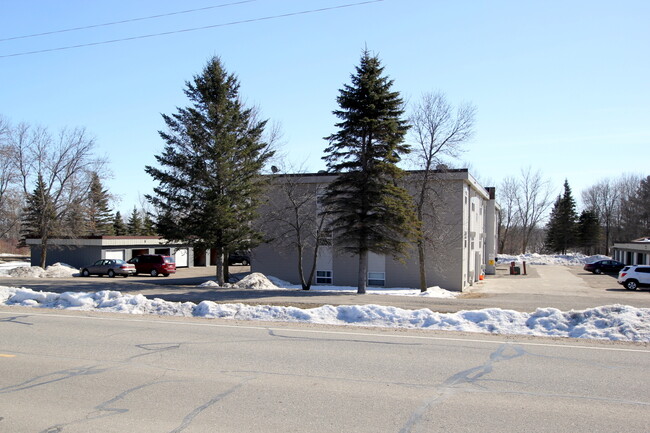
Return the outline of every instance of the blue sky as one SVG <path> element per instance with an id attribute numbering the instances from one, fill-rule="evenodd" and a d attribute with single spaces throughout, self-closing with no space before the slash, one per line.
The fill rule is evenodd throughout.
<path id="1" fill-rule="evenodd" d="M 617 177 L 624 173 L 649 174 L 650 114 L 650 25 L 650 1 L 468 1 L 388 0 L 344 8 L 115 43 L 18 56 L 12 54 L 188 29 L 350 4 L 356 0 L 259 0 L 198 12 L 38 37 L 0 41 L 0 113 L 12 121 L 43 125 L 54 130 L 82 125 L 97 138 L 97 153 L 108 160 L 113 176 L 105 185 L 122 200 L 114 206 L 126 214 L 138 201 L 138 196 L 152 192 L 153 182 L 143 170 L 164 147 L 157 131 L 164 128 L 160 113 L 170 114 L 188 103 L 183 93 L 184 83 L 200 71 L 211 56 L 220 55 L 228 70 L 238 75 L 245 101 L 260 108 L 263 116 L 281 124 L 284 134 L 283 150 L 291 164 L 315 171 L 325 168 L 321 159 L 326 143 L 322 138 L 334 132 L 336 97 L 358 63 L 363 47 L 379 55 L 395 87 L 408 100 L 416 100 L 424 92 L 443 90 L 452 103 L 470 102 L 477 106 L 476 134 L 462 159 L 485 186 L 498 185 L 505 176 L 517 176 L 521 169 L 529 166 L 551 179 L 556 195 L 567 177 L 577 199 L 581 190 L 606 177 Z M 238 0 L 80 1 L 6 0 L 0 4 L 0 39 L 233 3 Z"/>

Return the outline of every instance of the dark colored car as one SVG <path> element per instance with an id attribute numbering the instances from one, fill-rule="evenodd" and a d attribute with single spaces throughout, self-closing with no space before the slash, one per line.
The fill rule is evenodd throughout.
<path id="1" fill-rule="evenodd" d="M 122 260 L 116 259 L 102 259 L 86 267 L 82 268 L 81 273 L 82 277 L 87 277 L 91 275 L 99 275 L 97 276 L 107 275 L 112 278 L 116 275 L 121 275 L 125 277 L 135 274 L 136 270 L 134 266 Z"/>
<path id="2" fill-rule="evenodd" d="M 242 251 L 237 251 L 239 252 L 231 253 L 229 256 L 228 261 L 228 265 L 232 265 L 239 264 L 246 266 L 250 265 L 250 255 L 248 252 Z"/>
<path id="3" fill-rule="evenodd" d="M 173 257 L 155 254 L 157 255 L 142 255 L 134 257 L 127 262 L 135 265 L 136 274 L 141 273 L 145 273 L 155 277 L 161 274 L 166 277 L 176 272 L 176 265 Z"/>
<path id="4" fill-rule="evenodd" d="M 583 270 L 591 272 L 595 274 L 612 273 L 616 274 L 625 267 L 625 264 L 614 260 L 605 260 L 601 260 L 590 263 L 584 264 Z"/>

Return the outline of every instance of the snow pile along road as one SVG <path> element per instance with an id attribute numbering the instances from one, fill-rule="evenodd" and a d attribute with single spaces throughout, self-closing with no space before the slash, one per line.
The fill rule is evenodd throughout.
<path id="1" fill-rule="evenodd" d="M 309 309 L 272 306 L 252 306 L 241 304 L 219 304 L 206 300 L 198 304 L 170 302 L 159 299 L 150 300 L 142 295 L 129 295 L 114 291 L 103 291 L 95 293 L 68 292 L 60 294 L 48 292 L 37 292 L 30 289 L 0 286 L 0 305 L 15 305 L 46 308 L 102 311 L 111 312 L 245 320 L 280 321 L 323 324 L 368 326 L 523 335 L 568 337 L 627 341 L 650 342 L 650 309 L 619 305 L 604 306 L 580 311 L 563 312 L 553 308 L 539 308 L 533 314 L 495 308 L 446 314 L 434 312 L 428 309 L 408 310 L 393 307 L 369 305 L 327 306 Z"/>
<path id="2" fill-rule="evenodd" d="M 525 261 L 527 264 L 534 265 L 563 265 L 570 266 L 583 265 L 586 263 L 591 263 L 598 260 L 606 259 L 610 259 L 610 257 L 601 255 L 590 256 L 586 256 L 582 254 L 550 255 L 544 255 L 532 253 L 527 254 L 513 255 L 498 254 L 498 264 L 507 264 L 511 262 L 521 263 Z"/>
<path id="3" fill-rule="evenodd" d="M 56 263 L 47 267 L 46 269 L 36 266 L 30 266 L 29 263 L 23 262 L 10 262 L 0 266 L 0 275 L 9 277 L 20 278 L 67 278 L 75 276 L 79 276 L 79 270 L 69 265 L 62 263 Z"/>

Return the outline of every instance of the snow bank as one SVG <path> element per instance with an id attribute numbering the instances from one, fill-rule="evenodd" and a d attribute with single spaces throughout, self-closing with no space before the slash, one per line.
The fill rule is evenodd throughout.
<path id="1" fill-rule="evenodd" d="M 528 264 L 535 265 L 565 265 L 569 266 L 576 265 L 581 265 L 604 259 L 610 259 L 610 257 L 600 255 L 590 256 L 586 256 L 582 254 L 552 255 L 531 254 L 509 255 L 499 254 L 497 263 L 502 264 L 506 264 L 514 261 L 515 262 L 520 263 L 524 261 Z"/>
<path id="2" fill-rule="evenodd" d="M 236 287 L 242 289 L 265 290 L 278 290 L 279 288 L 274 284 L 263 274 L 254 272 L 248 275 L 238 282 L 233 285 Z"/>
<path id="3" fill-rule="evenodd" d="M 56 263 L 47 267 L 45 270 L 37 266 L 30 266 L 26 263 L 21 266 L 13 266 L 7 270 L 6 276 L 17 278 L 67 278 L 79 275 L 79 270 L 69 265 L 62 263 Z"/>
<path id="4" fill-rule="evenodd" d="M 232 288 L 258 290 L 302 290 L 302 286 L 293 284 L 273 276 L 266 276 L 260 273 L 253 273 L 234 284 L 226 284 L 225 288 Z M 443 298 L 454 298 L 462 294 L 459 292 L 454 292 L 443 289 L 437 286 L 427 288 L 427 292 L 422 293 L 419 289 L 405 288 L 386 288 L 368 287 L 365 294 L 378 295 L 411 296 Z M 357 293 L 357 287 L 346 286 L 312 285 L 310 289 L 311 292 L 319 292 L 348 293 L 353 294 Z M 199 287 L 220 287 L 215 281 L 207 281 L 199 285 Z"/>
<path id="5" fill-rule="evenodd" d="M 13 270 L 17 268 L 30 267 L 30 263 L 21 261 L 9 261 L 11 262 L 6 262 L 0 263 L 0 276 L 5 277 L 11 276 L 8 274 Z"/>
<path id="6" fill-rule="evenodd" d="M 242 304 L 219 304 L 206 300 L 198 304 L 173 302 L 156 299 L 151 300 L 141 295 L 129 295 L 114 291 L 103 291 L 95 293 L 61 293 L 37 292 L 29 289 L 0 286 L 0 305 L 18 305 L 32 307 L 101 311 L 112 312 L 246 320 L 283 321 L 307 323 L 368 326 L 523 335 L 568 337 L 627 341 L 650 342 L 650 309 L 619 305 L 604 306 L 580 311 L 563 312 L 553 308 L 539 308 L 533 314 L 494 308 L 445 314 L 434 312 L 428 309 L 408 310 L 388 306 L 368 305 L 326 306 L 308 309 L 273 306 L 253 306 Z"/>

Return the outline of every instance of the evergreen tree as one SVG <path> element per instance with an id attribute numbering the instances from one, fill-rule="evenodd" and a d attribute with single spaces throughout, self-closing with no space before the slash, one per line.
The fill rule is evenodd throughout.
<path id="1" fill-rule="evenodd" d="M 44 268 L 46 263 L 47 246 L 47 242 L 49 238 L 56 234 L 57 228 L 56 212 L 53 199 L 47 189 L 44 181 L 42 175 L 38 175 L 35 190 L 26 196 L 26 206 L 23 213 L 22 228 L 21 232 L 23 236 L 23 240 L 27 238 L 41 238 L 41 247 L 40 266 Z"/>
<path id="2" fill-rule="evenodd" d="M 224 256 L 228 251 L 249 248 L 261 242 L 262 236 L 251 224 L 260 201 L 262 187 L 260 174 L 265 163 L 273 154 L 262 138 L 266 121 L 259 121 L 253 109 L 244 107 L 239 95 L 239 82 L 235 75 L 227 73 L 220 59 L 215 57 L 210 60 L 199 75 L 186 84 L 185 94 L 192 103 L 171 116 L 162 115 L 169 131 L 159 133 L 166 143 L 164 150 L 156 159 L 162 168 L 147 166 L 146 171 L 160 184 L 154 189 L 155 194 L 146 198 L 160 211 L 156 224 L 159 234 L 170 240 L 179 240 L 193 245 L 200 249 L 215 249 L 217 258 L 216 275 L 219 284 L 225 283 Z"/>
<path id="3" fill-rule="evenodd" d="M 577 217 L 575 201 L 572 196 L 571 190 L 567 180 L 565 180 L 563 195 L 558 196 L 553 208 L 547 226 L 546 243 L 546 248 L 551 251 L 566 254 L 568 249 L 576 246 L 577 242 L 576 229 Z"/>
<path id="4" fill-rule="evenodd" d="M 155 223 L 153 219 L 151 217 L 149 213 L 145 213 L 143 219 L 143 229 L 142 234 L 146 236 L 155 236 L 157 233 L 155 227 Z"/>
<path id="5" fill-rule="evenodd" d="M 583 210 L 579 218 L 577 226 L 577 235 L 578 245 L 584 254 L 591 255 L 595 254 L 600 243 L 601 230 L 598 218 L 595 212 L 588 210 Z"/>
<path id="6" fill-rule="evenodd" d="M 128 230 L 125 224 L 120 212 L 118 211 L 117 211 L 114 216 L 113 225 L 113 231 L 116 236 L 123 236 L 127 234 L 128 234 Z"/>
<path id="7" fill-rule="evenodd" d="M 93 171 L 91 178 L 90 190 L 87 207 L 87 228 L 90 235 L 111 235 L 114 233 L 113 222 L 109 206 L 109 195 L 107 190 L 103 189 L 100 179 L 97 173 Z"/>
<path id="8" fill-rule="evenodd" d="M 343 86 L 337 99 L 340 109 L 333 112 L 341 121 L 335 125 L 340 130 L 326 138 L 329 143 L 324 156 L 329 172 L 337 175 L 336 179 L 328 185 L 324 200 L 337 248 L 345 252 L 358 255 L 358 293 L 363 294 L 367 286 L 368 252 L 398 256 L 404 253 L 409 241 L 415 239 L 417 224 L 412 200 L 406 190 L 397 184 L 403 173 L 397 166 L 403 154 L 408 153 L 409 149 L 403 142 L 408 126 L 403 117 L 403 103 L 398 93 L 391 90 L 393 81 L 382 75 L 383 69 L 378 58 L 364 51 L 355 74 L 351 76 L 352 84 Z"/>
<path id="9" fill-rule="evenodd" d="M 142 219 L 138 210 L 134 207 L 133 211 L 127 223 L 127 235 L 137 236 L 142 235 L 143 231 L 143 223 Z"/>
<path id="10" fill-rule="evenodd" d="M 78 237 L 89 235 L 89 231 L 85 213 L 85 204 L 80 200 L 76 200 L 68 206 L 64 221 L 65 230 L 69 236 Z"/>

